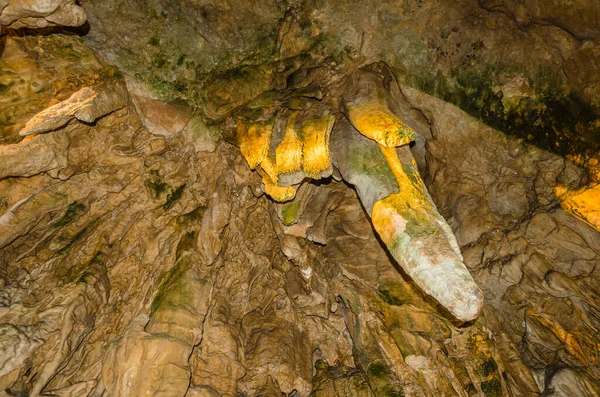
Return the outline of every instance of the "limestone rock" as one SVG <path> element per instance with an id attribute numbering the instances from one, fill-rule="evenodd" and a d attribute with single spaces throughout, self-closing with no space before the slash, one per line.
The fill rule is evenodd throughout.
<path id="1" fill-rule="evenodd" d="M 0 106 L 2 110 L 0 114 L 0 144 L 18 143 L 22 138 L 18 133 L 32 117 L 49 107 L 69 98 L 73 94 L 82 88 L 98 86 L 114 78 L 115 70 L 101 63 L 89 48 L 84 45 L 81 38 L 71 35 L 56 34 L 52 35 L 26 36 L 3 36 L 4 45 L 0 60 Z"/>
<path id="2" fill-rule="evenodd" d="M 585 172 L 570 161 L 502 134 L 479 119 L 518 135 L 504 120 L 534 120 L 526 109 L 549 110 L 535 119 L 553 124 L 524 126 L 528 131 L 563 131 L 552 150 L 589 142 L 583 133 L 598 117 L 557 93 L 593 93 L 593 78 L 583 72 L 592 47 L 564 30 L 574 8 L 555 16 L 544 6 L 524 31 L 504 13 L 483 10 L 477 2 L 307 2 L 120 3 L 108 2 L 82 1 L 90 15 L 91 31 L 83 40 L 98 49 L 105 61 L 130 64 L 125 72 L 153 86 L 164 98 L 126 86 L 130 96 L 152 100 L 145 114 L 131 101 L 90 123 L 75 119 L 56 130 L 21 138 L 17 133 L 31 117 L 82 89 L 120 80 L 119 75 L 96 58 L 77 37 L 60 34 L 3 37 L 4 51 L 0 57 L 0 117 L 2 169 L 0 180 L 0 394 L 84 396 L 138 395 L 221 396 L 256 395 L 320 396 L 597 395 L 600 376 L 598 303 L 600 232 L 561 209 L 554 189 L 560 185 L 576 192 L 585 183 Z M 458 249 L 447 230 L 450 225 L 471 276 L 485 296 L 483 311 L 475 321 L 460 325 L 405 274 L 372 227 L 367 213 L 379 199 L 398 193 L 399 185 L 379 146 L 353 129 L 343 99 L 359 66 L 378 78 L 386 92 L 386 107 L 418 134 L 414 147 L 396 151 L 408 177 L 419 171 L 439 214 L 445 219 L 424 251 L 445 235 L 444 253 Z M 277 205 L 261 192 L 261 180 L 234 145 L 237 122 L 271 123 L 273 140 L 266 148 L 275 158 L 291 113 L 337 118 L 330 143 L 340 150 L 329 159 L 341 169 L 327 168 L 315 177 L 329 177 L 300 187 L 294 201 Z M 351 187 L 341 181 L 349 144 L 357 144 L 364 162 L 354 177 L 374 174 Z M 305 176 L 302 172 L 281 175 L 281 187 L 297 186 Z M 88 110 L 86 121 L 106 111 L 102 105 Z M 288 134 L 286 144 L 297 150 L 297 135 Z M 535 78 L 539 69 L 559 80 Z M 218 131 L 206 141 L 204 127 Z M 182 105 L 176 98 L 188 100 L 197 110 Z M 579 35 L 590 26 L 583 17 Z M 569 118 L 556 119 L 558 108 Z"/>
<path id="3" fill-rule="evenodd" d="M 0 4 L 0 24 L 13 29 L 26 28 L 43 28 L 49 26 L 81 26 L 86 20 L 85 11 L 73 0 L 56 0 L 48 1 L 38 0 L 34 1 L 12 0 L 8 0 L 7 4 Z"/>
<path id="4" fill-rule="evenodd" d="M 43 133 L 57 129 L 65 125 L 72 120 L 75 119 L 88 123 L 92 123 L 98 118 L 119 109 L 123 108 L 127 102 L 127 93 L 123 83 L 112 86 L 98 87 L 85 87 L 71 95 L 68 99 L 46 109 L 33 117 L 18 134 L 24 136 Z"/>

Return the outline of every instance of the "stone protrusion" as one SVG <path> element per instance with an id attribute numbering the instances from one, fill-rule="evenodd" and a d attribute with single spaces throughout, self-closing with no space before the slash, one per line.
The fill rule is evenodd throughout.
<path id="1" fill-rule="evenodd" d="M 26 28 L 43 28 L 51 26 L 81 26 L 86 20 L 86 16 L 83 8 L 76 4 L 76 0 L 36 0 L 32 1 L 28 0 L 9 0 L 6 5 L 0 2 L 0 24 L 13 29 Z"/>
<path id="2" fill-rule="evenodd" d="M 450 232 L 445 220 L 438 212 L 427 191 L 419 175 L 410 151 L 406 147 L 399 149 L 402 157 L 398 158 L 397 149 L 383 146 L 363 137 L 348 122 L 338 123 L 333 138 L 335 164 L 346 181 L 355 186 L 359 197 L 371 217 L 373 225 L 392 255 L 412 279 L 429 295 L 433 297 L 457 318 L 462 321 L 470 321 L 476 318 L 482 309 L 483 296 L 463 263 L 455 238 Z"/>
<path id="3" fill-rule="evenodd" d="M 238 120 L 237 133 L 239 148 L 251 169 L 257 169 L 262 178 L 265 192 L 273 199 L 280 202 L 289 201 L 295 197 L 296 189 L 294 185 L 301 182 L 305 177 L 318 178 L 331 175 L 331 161 L 329 151 L 329 138 L 336 118 L 329 114 L 321 115 L 300 115 L 293 112 L 288 119 L 279 144 L 273 145 L 279 132 L 270 123 L 257 123 L 247 126 L 242 122 Z M 291 179 L 292 183 L 284 183 Z M 282 184 L 282 177 L 286 180 Z"/>
<path id="4" fill-rule="evenodd" d="M 388 93 L 382 79 L 374 73 L 366 71 L 359 71 L 353 77 L 349 88 L 344 96 L 344 103 L 350 121 L 356 130 L 367 137 L 386 147 L 396 147 L 406 145 L 415 139 L 415 131 L 392 112 L 389 107 L 387 101 Z"/>
<path id="5" fill-rule="evenodd" d="M 257 169 L 263 179 L 264 191 L 276 201 L 283 202 L 295 199 L 296 185 L 280 184 L 280 176 L 302 172 L 302 176 L 317 179 L 323 178 L 323 170 L 331 169 L 332 157 L 336 158 L 334 164 L 344 180 L 354 186 L 376 230 L 392 255 L 418 285 L 461 321 L 472 321 L 481 312 L 483 301 L 482 294 L 465 266 L 455 237 L 446 221 L 439 213 L 418 173 L 416 163 L 407 147 L 402 148 L 402 161 L 398 157 L 395 147 L 408 145 L 415 137 L 415 132 L 389 109 L 387 98 L 390 93 L 383 81 L 375 72 L 359 71 L 346 81 L 343 97 L 345 116 L 334 118 L 331 111 L 318 113 L 314 111 L 324 105 L 313 106 L 312 115 L 306 116 L 295 110 L 287 119 L 283 130 L 277 121 L 247 126 L 238 121 L 238 144 L 251 169 Z M 290 203 L 285 212 L 285 225 L 290 226 L 297 222 L 293 214 L 299 204 Z M 303 178 L 297 178 L 296 184 L 302 183 Z"/>
<path id="6" fill-rule="evenodd" d="M 414 131 L 391 112 L 383 102 L 384 101 L 372 100 L 357 106 L 349 106 L 348 111 L 350 119 L 355 128 L 364 135 L 385 147 L 395 147 L 409 144 L 414 139 L 415 135 Z"/>
<path id="7" fill-rule="evenodd" d="M 74 119 L 87 123 L 91 123 L 100 117 L 122 108 L 126 106 L 128 95 L 124 84 L 117 84 L 110 87 L 85 87 L 71 95 L 68 99 L 46 109 L 36 115 L 28 121 L 24 128 L 20 131 L 19 135 L 26 136 L 48 132 L 62 127 Z"/>

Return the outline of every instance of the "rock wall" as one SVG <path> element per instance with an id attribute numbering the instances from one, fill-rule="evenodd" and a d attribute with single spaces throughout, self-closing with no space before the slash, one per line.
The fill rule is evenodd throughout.
<path id="1" fill-rule="evenodd" d="M 212 118 L 220 118 L 233 109 L 244 105 L 264 92 L 285 87 L 286 79 L 302 66 L 361 64 L 383 61 L 392 67 L 401 82 L 454 104 L 497 129 L 562 155 L 593 157 L 599 151 L 600 133 L 597 124 L 600 117 L 599 88 L 598 6 L 596 2 L 583 0 L 565 3 L 535 1 L 483 1 L 451 0 L 420 1 L 406 0 L 383 4 L 378 1 L 281 1 L 273 0 L 251 5 L 247 2 L 139 1 L 104 2 L 81 1 L 92 27 L 85 41 L 111 63 L 117 64 L 127 73 L 147 82 L 166 99 L 184 98 Z"/>
<path id="2" fill-rule="evenodd" d="M 505 111 L 515 97 L 541 97 L 529 90 L 530 61 L 563 68 L 575 53 L 594 47 L 594 26 L 584 20 L 573 29 L 569 14 L 503 2 L 480 2 L 483 9 L 458 2 L 454 10 L 443 2 L 389 5 L 375 13 L 371 3 L 263 4 L 256 7 L 216 4 L 158 3 L 146 8 L 130 8 L 127 3 L 84 3 L 92 28 L 85 38 L 60 33 L 2 36 L 0 101 L 3 121 L 0 157 L 0 396 L 272 396 L 483 396 L 600 396 L 600 298 L 599 294 L 600 232 L 562 209 L 554 188 L 578 189 L 586 183 L 587 173 L 569 160 L 507 136 L 483 123 L 464 102 L 446 97 L 403 62 L 427 61 L 436 47 L 428 47 L 425 58 L 414 52 L 420 41 L 402 41 L 420 26 L 420 38 L 439 34 L 442 41 L 482 31 L 483 46 L 472 47 L 484 59 L 499 59 L 511 52 L 500 42 L 510 36 L 516 49 L 541 40 L 541 32 L 559 32 L 542 44 L 569 56 L 532 55 L 500 90 Z M 398 80 L 397 100 L 390 111 L 409 123 L 417 133 L 411 153 L 435 205 L 451 227 L 467 267 L 485 297 L 482 316 L 462 324 L 414 283 L 379 239 L 355 190 L 341 180 L 344 156 L 333 159 L 330 178 L 301 184 L 293 202 L 277 203 L 264 194 L 261 177 L 250 169 L 232 134 L 239 120 L 260 120 L 275 111 L 306 110 L 309 101 L 329 106 L 340 119 L 349 118 L 337 99 L 347 73 L 376 59 L 388 59 L 392 75 L 379 71 L 382 81 Z M 463 63 L 440 54 L 433 68 L 440 77 L 456 64 L 477 72 L 484 62 L 475 55 Z M 144 58 L 167 47 L 173 53 L 192 48 L 180 63 L 169 53 L 153 64 Z M 188 62 L 197 62 L 205 68 L 192 77 Z M 447 92 L 451 96 L 477 86 L 466 84 Z M 162 30 L 148 22 L 177 20 L 183 25 L 163 23 Z M 257 31 L 265 32 L 262 46 L 254 47 Z M 468 91 L 473 98 L 484 100 L 486 91 Z M 340 145 L 349 144 L 335 128 L 332 132 Z M 513 17 L 524 32 L 504 23 Z M 105 63 L 106 59 L 119 63 L 123 73 Z M 493 71 L 488 84 L 497 84 L 500 75 Z M 333 49 L 354 44 L 345 55 Z M 406 32 L 390 46 L 394 31 Z M 459 73 L 439 81 L 462 81 Z M 195 42 L 186 27 L 205 39 Z M 469 20 L 470 12 L 484 13 L 484 17 Z M 238 24 L 246 24 L 248 31 L 232 31 Z M 462 21 L 458 28 L 448 25 L 443 21 Z M 137 51 L 141 39 L 150 51 Z M 559 83 L 571 88 L 572 78 Z M 168 76 L 184 81 L 177 86 Z"/>

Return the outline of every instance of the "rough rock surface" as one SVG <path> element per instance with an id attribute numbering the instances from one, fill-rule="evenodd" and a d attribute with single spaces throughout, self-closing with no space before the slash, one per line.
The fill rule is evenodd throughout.
<path id="1" fill-rule="evenodd" d="M 211 118 L 218 118 L 250 101 L 262 93 L 294 81 L 301 83 L 310 66 L 330 65 L 334 68 L 350 61 L 359 64 L 384 61 L 392 67 L 401 82 L 452 103 L 497 129 L 562 155 L 596 154 L 600 149 L 600 95 L 599 4 L 592 0 L 558 2 L 535 0 L 450 0 L 381 2 L 376 0 L 328 1 L 292 1 L 270 0 L 251 4 L 244 0 L 233 0 L 225 3 L 212 1 L 100 1 L 82 0 L 82 4 L 93 28 L 85 40 L 110 63 L 117 64 L 128 74 L 145 81 L 167 99 L 182 98 L 195 105 Z M 296 73 L 302 67 L 306 67 L 304 75 Z"/>
<path id="2" fill-rule="evenodd" d="M 83 44 L 81 38 L 71 35 L 49 35 L 45 36 L 2 36 L 2 49 L 0 59 L 0 117 L 0 144 L 18 143 L 22 138 L 18 133 L 32 117 L 47 108 L 69 98 L 74 93 L 82 88 L 96 85 L 107 80 L 115 73 L 115 69 L 102 64 L 91 50 Z"/>
<path id="3" fill-rule="evenodd" d="M 575 2 L 571 9 L 530 0 L 398 2 L 260 2 L 98 2 L 81 1 L 90 16 L 91 32 L 82 40 L 121 67 L 126 76 L 105 65 L 75 36 L 60 34 L 1 37 L 0 68 L 0 396 L 430 396 L 600 396 L 600 232 L 563 210 L 555 188 L 577 191 L 585 186 L 587 173 L 569 160 L 525 143 L 528 139 L 562 154 L 595 141 L 597 77 L 593 65 L 598 53 L 595 3 Z M 313 109 L 330 111 L 343 120 L 349 113 L 339 89 L 351 70 L 385 59 L 392 74 L 376 71 L 384 83 L 396 78 L 401 83 L 389 108 L 417 131 L 411 153 L 434 202 L 452 229 L 468 270 L 485 295 L 483 313 L 475 321 L 460 324 L 406 275 L 370 225 L 369 212 L 353 188 L 343 182 L 341 155 L 320 181 L 304 181 L 292 202 L 276 203 L 264 194 L 260 175 L 250 170 L 231 132 L 242 121 Z M 31 23 L 36 28 L 53 19 L 43 14 Z M 0 14 L 19 4 L 0 0 Z M 509 138 L 480 120 L 523 139 Z M 297 185 L 297 175 L 284 182 Z M 533 137 L 519 135 L 530 128 Z"/>
<path id="4" fill-rule="evenodd" d="M 5 394 L 90 396 L 177 395 L 183 396 L 272 395 L 318 396 L 421 395 L 597 395 L 599 374 L 598 270 L 600 233 L 562 211 L 552 189 L 557 184 L 577 188 L 585 178 L 582 171 L 567 161 L 498 133 L 449 104 L 406 86 L 401 93 L 420 117 L 414 127 L 428 141 L 413 149 L 434 200 L 453 227 L 468 267 L 487 297 L 483 316 L 472 324 L 459 325 L 405 276 L 377 239 L 353 189 L 333 180 L 303 186 L 296 216 L 300 229 L 282 219 L 282 208 L 261 193 L 259 176 L 251 171 L 237 148 L 213 137 L 208 127 L 198 127 L 191 110 L 177 106 L 183 126 L 169 135 L 148 131 L 141 109 L 111 76 L 102 83 L 90 87 L 128 106 L 99 107 L 109 112 L 90 124 L 73 119 L 55 129 L 0 148 L 3 158 L 11 150 L 30 150 L 32 141 L 39 139 L 37 156 L 19 155 L 28 172 L 8 171 L 0 182 L 2 213 L 0 220 L 0 390 Z M 41 168 L 37 163 L 45 153 L 54 153 L 56 161 Z M 214 143 L 197 151 L 196 141 Z"/>
<path id="5" fill-rule="evenodd" d="M 86 21 L 85 12 L 74 0 L 3 0 L 0 4 L 0 26 L 7 27 L 12 29 L 27 28 L 43 28 L 51 26 L 65 26 L 76 27 L 81 25 Z"/>

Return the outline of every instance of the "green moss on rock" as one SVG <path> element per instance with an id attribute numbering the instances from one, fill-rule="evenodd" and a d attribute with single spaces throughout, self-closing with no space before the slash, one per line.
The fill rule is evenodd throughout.
<path id="1" fill-rule="evenodd" d="M 480 370 L 480 372 L 483 377 L 487 377 L 495 373 L 497 373 L 496 372 L 498 368 L 496 362 L 491 358 L 490 358 L 484 362 Z"/>
<path id="2" fill-rule="evenodd" d="M 166 200 L 162 207 L 165 211 L 169 210 L 181 197 L 186 186 L 186 184 L 183 184 L 167 194 Z"/>
<path id="3" fill-rule="evenodd" d="M 289 226 L 297 222 L 297 214 L 299 206 L 299 202 L 290 202 L 292 203 L 285 204 L 282 208 L 282 213 L 283 221 L 284 225 Z"/>
<path id="4" fill-rule="evenodd" d="M 377 377 L 382 377 L 388 374 L 388 369 L 382 363 L 376 362 L 374 362 L 369 365 L 368 370 L 369 375 L 371 375 Z"/>
<path id="5" fill-rule="evenodd" d="M 492 397 L 501 396 L 503 395 L 502 391 L 502 387 L 500 381 L 497 379 L 493 379 L 488 381 L 480 383 L 481 388 L 483 392 L 486 397 Z"/>
<path id="6" fill-rule="evenodd" d="M 589 155 L 600 151 L 600 110 L 587 102 L 578 94 L 567 89 L 550 72 L 540 71 L 528 76 L 531 93 L 518 98 L 514 106 L 505 107 L 502 90 L 498 89 L 500 76 L 509 72 L 497 66 L 481 66 L 464 70 L 453 69 L 449 76 L 439 73 L 435 75 L 422 74 L 409 76 L 396 70 L 397 76 L 405 83 L 457 106 L 472 116 L 505 134 L 519 138 L 562 156 L 573 155 Z"/>
<path id="7" fill-rule="evenodd" d="M 183 306 L 190 302 L 190 291 L 187 290 L 186 275 L 189 268 L 186 260 L 180 260 L 166 275 L 163 282 L 159 288 L 151 306 L 151 313 L 153 314 L 162 308 Z"/>
<path id="8" fill-rule="evenodd" d="M 402 299 L 395 293 L 394 289 L 392 289 L 388 286 L 380 286 L 378 290 L 380 296 L 383 300 L 385 302 L 390 305 L 398 306 L 402 306 L 406 301 Z"/>
<path id="9" fill-rule="evenodd" d="M 77 218 L 85 209 L 85 205 L 74 201 L 68 207 L 65 213 L 62 218 L 57 221 L 54 225 L 55 229 L 56 228 L 62 227 L 67 225 Z"/>

